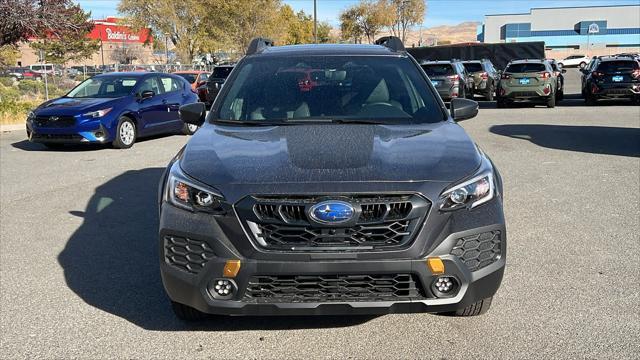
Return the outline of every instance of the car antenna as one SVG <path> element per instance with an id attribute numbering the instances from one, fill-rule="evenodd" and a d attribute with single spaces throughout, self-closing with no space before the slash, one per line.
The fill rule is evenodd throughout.
<path id="1" fill-rule="evenodd" d="M 374 44 L 383 46 L 388 48 L 391 50 L 398 52 L 402 52 L 406 51 L 406 50 L 401 39 L 395 36 L 385 36 L 375 40 Z"/>
<path id="2" fill-rule="evenodd" d="M 274 41 L 266 38 L 258 37 L 253 39 L 252 39 L 247 49 L 246 54 L 246 55 L 250 55 L 262 52 L 265 48 L 274 46 Z"/>

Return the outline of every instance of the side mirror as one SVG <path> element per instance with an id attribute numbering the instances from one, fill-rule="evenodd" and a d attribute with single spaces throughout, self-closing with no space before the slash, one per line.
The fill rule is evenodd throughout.
<path id="1" fill-rule="evenodd" d="M 145 90 L 147 91 L 143 91 L 140 95 L 140 99 L 143 100 L 149 99 L 155 96 L 155 92 L 150 90 Z"/>
<path id="2" fill-rule="evenodd" d="M 450 107 L 451 115 L 453 119 L 457 122 L 473 118 L 478 114 L 478 110 L 479 106 L 477 102 L 472 100 L 460 98 L 454 98 L 451 102 Z"/>
<path id="3" fill-rule="evenodd" d="M 205 104 L 201 102 L 197 102 L 181 106 L 179 110 L 179 115 L 181 120 L 185 123 L 194 125 L 198 126 L 202 126 L 205 122 L 206 110 Z"/>

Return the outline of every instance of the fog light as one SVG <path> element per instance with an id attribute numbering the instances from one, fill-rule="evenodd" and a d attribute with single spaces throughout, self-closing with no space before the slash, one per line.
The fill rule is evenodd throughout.
<path id="1" fill-rule="evenodd" d="M 454 277 L 450 276 L 443 276 L 436 278 L 431 287 L 434 294 L 438 297 L 443 297 L 452 296 L 455 292 L 458 286 L 458 282 Z"/>
<path id="2" fill-rule="evenodd" d="M 236 287 L 233 281 L 229 279 L 216 279 L 211 282 L 209 286 L 209 290 L 211 294 L 214 298 L 228 298 L 232 296 L 235 291 Z"/>

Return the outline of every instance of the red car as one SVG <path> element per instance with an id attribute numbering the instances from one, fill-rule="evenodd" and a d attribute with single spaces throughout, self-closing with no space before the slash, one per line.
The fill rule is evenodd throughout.
<path id="1" fill-rule="evenodd" d="M 173 73 L 186 79 L 191 85 L 193 91 L 195 92 L 198 87 L 205 84 L 211 73 L 204 71 L 177 71 Z"/>

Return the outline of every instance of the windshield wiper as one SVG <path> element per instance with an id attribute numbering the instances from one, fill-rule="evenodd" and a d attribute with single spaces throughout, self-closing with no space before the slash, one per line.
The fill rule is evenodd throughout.
<path id="1" fill-rule="evenodd" d="M 220 119 L 216 119 L 212 122 L 217 123 L 226 124 L 238 126 L 273 126 L 290 125 L 285 122 L 278 122 L 256 121 L 246 121 L 232 120 Z"/>
<path id="2" fill-rule="evenodd" d="M 366 119 L 346 119 L 326 118 L 322 117 L 320 118 L 310 118 L 288 119 L 285 121 L 288 123 L 302 124 L 309 123 L 326 123 L 349 124 L 376 124 L 374 125 L 388 124 L 388 121 L 377 121 Z"/>

